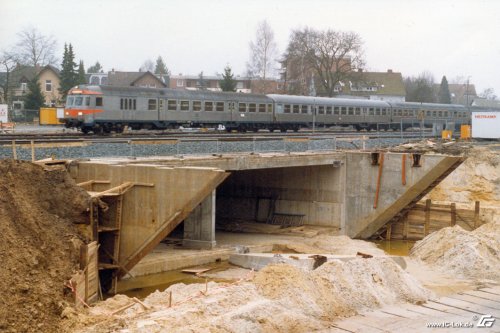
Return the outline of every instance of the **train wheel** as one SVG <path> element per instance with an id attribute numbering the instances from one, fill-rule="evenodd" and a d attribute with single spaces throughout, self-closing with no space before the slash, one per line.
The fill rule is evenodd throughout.
<path id="1" fill-rule="evenodd" d="M 286 133 L 287 132 L 287 128 L 283 127 L 284 128 L 280 128 L 280 130 L 282 133 Z"/>
<path id="2" fill-rule="evenodd" d="M 81 128 L 82 133 L 84 134 L 88 134 L 90 131 L 91 130 L 87 127 L 82 127 L 84 128 Z"/>

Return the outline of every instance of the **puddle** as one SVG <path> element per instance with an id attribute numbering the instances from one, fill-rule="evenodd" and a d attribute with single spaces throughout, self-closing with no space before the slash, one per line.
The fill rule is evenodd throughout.
<path id="1" fill-rule="evenodd" d="M 205 282 L 205 277 L 193 274 L 183 273 L 182 269 L 172 271 L 154 274 L 132 278 L 124 279 L 119 282 L 117 292 L 130 297 L 136 297 L 140 299 L 144 299 L 150 294 L 156 291 L 156 290 L 163 291 L 173 284 L 181 283 L 188 284 Z M 229 268 L 236 267 L 226 262 L 220 262 L 195 267 L 202 267 L 213 268 L 206 273 L 212 273 L 225 270 Z M 221 282 L 231 282 L 233 280 L 213 278 L 208 278 L 208 281 Z"/>
<path id="2" fill-rule="evenodd" d="M 378 248 L 382 249 L 385 252 L 390 255 L 407 256 L 414 245 L 416 241 L 400 240 L 383 241 L 377 240 L 371 241 L 376 244 Z"/>

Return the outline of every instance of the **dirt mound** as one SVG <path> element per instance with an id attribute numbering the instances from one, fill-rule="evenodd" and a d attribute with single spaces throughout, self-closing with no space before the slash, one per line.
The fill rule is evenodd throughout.
<path id="1" fill-rule="evenodd" d="M 0 252 L 2 256 L 2 263 L 0 267 L 0 289 L 3 295 L 0 299 L 0 332 L 54 332 L 59 330 L 60 313 L 65 305 L 64 284 L 70 277 L 74 270 L 78 256 L 71 241 L 79 233 L 73 222 L 83 223 L 88 219 L 85 215 L 88 205 L 88 196 L 86 192 L 77 187 L 65 170 L 55 169 L 49 171 L 38 165 L 26 162 L 7 160 L 1 160 L 0 165 Z"/>
<path id="2" fill-rule="evenodd" d="M 419 283 L 398 266 L 394 261 L 388 258 L 374 258 L 370 259 L 355 259 L 344 262 L 337 260 L 329 261 L 312 272 L 305 272 L 297 268 L 287 265 L 269 265 L 257 273 L 254 282 L 263 295 L 280 301 L 293 307 L 301 308 L 307 316 L 313 316 L 325 318 L 345 317 L 356 314 L 359 310 L 377 308 L 384 305 L 405 302 L 414 302 L 425 301 L 430 295 L 428 291 L 421 287 Z"/>
<path id="3" fill-rule="evenodd" d="M 427 236 L 422 240 L 416 243 L 410 254 L 413 257 L 421 260 L 443 271 L 449 272 L 463 278 L 500 280 L 500 223 L 495 223 L 491 222 L 483 225 L 477 229 L 470 232 L 465 230 L 458 226 L 444 228 Z"/>
<path id="4" fill-rule="evenodd" d="M 131 299 L 121 295 L 101 303 L 84 314 L 80 314 L 71 320 L 74 332 L 94 332 L 123 330 L 137 332 L 308 332 L 329 329 L 333 320 L 355 314 L 359 311 L 402 302 L 417 302 L 426 300 L 431 294 L 389 258 L 372 258 L 370 259 L 355 259 L 347 262 L 337 261 L 328 262 L 314 271 L 308 272 L 286 264 L 270 265 L 258 272 L 252 280 L 230 285 L 209 282 L 206 294 L 204 284 L 175 284 L 163 292 L 156 292 L 150 295 L 143 301 L 150 309 L 145 309 L 138 303 L 116 315 L 109 315 L 119 308 L 133 303 Z M 173 296 L 173 307 L 168 307 L 170 291 Z"/>

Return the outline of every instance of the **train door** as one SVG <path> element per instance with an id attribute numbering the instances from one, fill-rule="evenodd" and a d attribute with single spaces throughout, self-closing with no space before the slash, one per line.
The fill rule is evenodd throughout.
<path id="1" fill-rule="evenodd" d="M 230 114 L 230 122 L 236 122 L 240 121 L 239 117 L 240 117 L 238 110 L 238 102 L 234 101 L 228 101 L 227 106 L 228 104 L 228 110 Z"/>

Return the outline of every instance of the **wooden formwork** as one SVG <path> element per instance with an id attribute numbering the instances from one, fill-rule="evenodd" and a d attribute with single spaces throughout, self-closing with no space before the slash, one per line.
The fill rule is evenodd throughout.
<path id="1" fill-rule="evenodd" d="M 432 203 L 431 199 L 427 199 L 424 203 L 418 203 L 403 216 L 400 220 L 391 223 L 384 226 L 382 232 L 378 235 L 387 240 L 419 240 L 433 232 L 446 227 L 458 225 L 467 230 L 473 230 L 480 226 L 481 222 L 479 218 L 480 206 L 480 202 L 476 200 L 474 209 L 457 209 L 455 203 L 443 204 Z"/>

